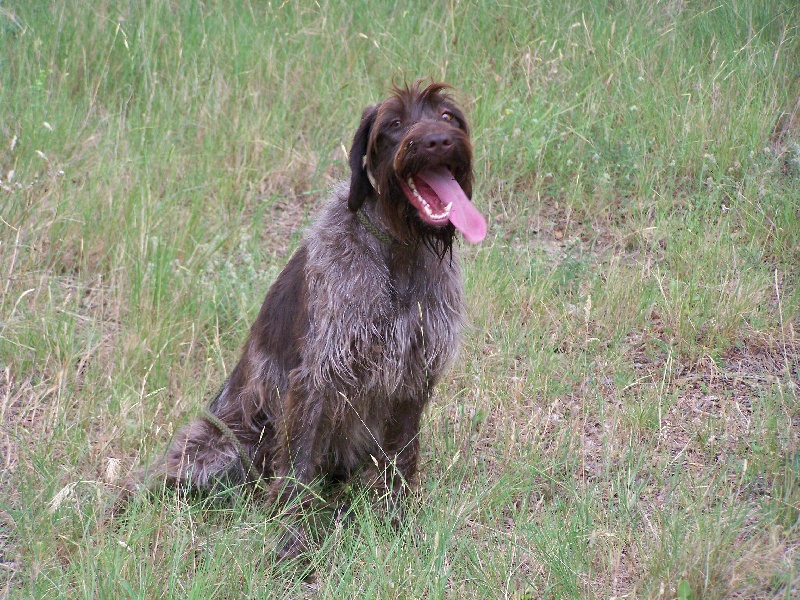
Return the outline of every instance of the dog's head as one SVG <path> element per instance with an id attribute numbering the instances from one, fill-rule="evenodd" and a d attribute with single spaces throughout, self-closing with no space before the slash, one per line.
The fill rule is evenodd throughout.
<path id="1" fill-rule="evenodd" d="M 396 238 L 407 243 L 421 239 L 443 253 L 451 246 L 455 228 L 459 229 L 470 242 L 483 240 L 486 230 L 485 221 L 469 201 L 472 193 L 472 151 L 467 123 L 463 113 L 444 90 L 449 86 L 439 83 L 433 83 L 423 88 L 419 82 L 411 86 L 395 87 L 391 96 L 376 106 L 368 107 L 364 112 L 350 152 L 351 181 L 348 202 L 349 209 L 356 212 L 367 200 L 378 202 L 384 222 Z"/>

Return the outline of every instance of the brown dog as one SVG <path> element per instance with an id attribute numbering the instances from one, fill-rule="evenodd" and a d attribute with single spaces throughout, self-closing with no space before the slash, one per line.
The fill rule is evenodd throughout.
<path id="1" fill-rule="evenodd" d="M 268 479 L 272 498 L 281 503 L 306 498 L 305 488 L 319 477 L 341 482 L 366 466 L 380 467 L 373 484 L 388 491 L 394 506 L 416 472 L 421 414 L 433 389 L 457 351 L 463 318 L 461 275 L 451 244 L 457 227 L 470 242 L 481 241 L 486 231 L 485 221 L 468 200 L 472 189 L 472 154 L 466 117 L 444 91 L 445 84 L 396 88 L 386 101 L 365 109 L 350 152 L 351 182 L 337 189 L 268 293 L 238 363 L 206 414 L 180 431 L 151 476 L 173 487 L 208 488 L 220 479 L 233 484 Z M 308 543 L 302 526 L 291 526 L 282 544 L 281 555 L 296 556 Z"/>

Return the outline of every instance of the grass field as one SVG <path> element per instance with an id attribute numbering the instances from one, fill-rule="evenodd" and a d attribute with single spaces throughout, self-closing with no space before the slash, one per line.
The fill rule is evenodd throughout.
<path id="1" fill-rule="evenodd" d="M 435 2 L 160 0 L 0 1 L 0 594 L 13 598 L 694 598 L 799 598 L 800 592 L 800 8 L 794 0 Z M 272 554 L 279 518 L 243 493 L 223 502 L 163 496 L 138 498 L 124 518 L 106 520 L 115 482 L 162 452 L 175 429 L 196 415 L 231 370 L 265 293 L 335 181 L 347 177 L 346 153 L 363 107 L 382 98 L 392 83 L 424 77 L 451 82 L 471 121 L 476 158 L 475 203 L 488 218 L 489 234 L 480 246 L 461 244 L 470 319 L 460 358 L 437 392 L 423 422 L 421 473 L 406 527 L 395 534 L 362 491 L 350 490 L 356 517 L 351 527 L 320 527 L 318 544 L 306 564 L 281 565 Z"/>

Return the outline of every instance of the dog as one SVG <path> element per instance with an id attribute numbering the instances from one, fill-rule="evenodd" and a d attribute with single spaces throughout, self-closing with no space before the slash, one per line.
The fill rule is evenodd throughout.
<path id="1" fill-rule="evenodd" d="M 271 501 L 298 512 L 309 499 L 308 486 L 319 479 L 342 483 L 366 468 L 378 469 L 371 482 L 397 507 L 417 470 L 421 416 L 435 386 L 455 358 L 464 321 L 463 285 L 453 241 L 457 229 L 469 242 L 478 243 L 486 234 L 486 221 L 470 202 L 473 180 L 473 158 L 467 121 L 443 83 L 393 86 L 390 97 L 364 110 L 349 153 L 350 182 L 337 188 L 268 292 L 243 349 L 242 357 L 205 414 L 177 433 L 163 458 L 152 470 L 150 477 L 172 488 L 209 489 L 221 481 L 231 484 L 265 482 Z M 308 534 L 300 524 L 289 525 L 277 551 L 281 557 L 296 557 L 308 548 Z"/>

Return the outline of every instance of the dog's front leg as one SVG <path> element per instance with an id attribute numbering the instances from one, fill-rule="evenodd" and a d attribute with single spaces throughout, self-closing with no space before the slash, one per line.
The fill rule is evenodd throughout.
<path id="1" fill-rule="evenodd" d="M 306 395 L 291 392 L 284 406 L 285 418 L 281 443 L 275 466 L 276 476 L 271 485 L 271 495 L 276 506 L 284 508 L 287 519 L 285 531 L 278 545 L 277 551 L 280 558 L 285 559 L 295 558 L 310 548 L 307 529 L 303 522 L 305 509 L 309 506 L 313 496 L 309 488 L 319 474 L 319 466 L 324 436 L 320 435 L 323 400 Z"/>
<path id="2" fill-rule="evenodd" d="M 405 508 L 404 498 L 417 471 L 419 447 L 419 435 L 421 416 L 428 397 L 396 401 L 384 437 L 384 457 L 382 461 L 382 473 L 376 487 L 385 496 L 394 527 L 399 527 L 404 520 Z"/>

